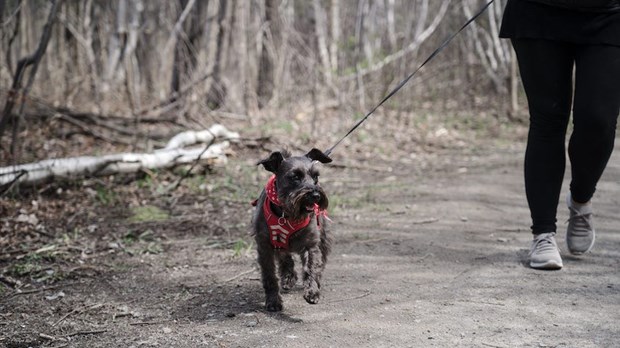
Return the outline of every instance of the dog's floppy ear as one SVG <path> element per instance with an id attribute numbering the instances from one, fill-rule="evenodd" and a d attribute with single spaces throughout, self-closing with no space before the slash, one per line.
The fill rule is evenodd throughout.
<path id="1" fill-rule="evenodd" d="M 332 162 L 332 159 L 325 154 L 320 150 L 314 148 L 308 152 L 305 156 L 311 159 L 312 160 L 318 161 L 322 163 L 328 163 Z"/>
<path id="2" fill-rule="evenodd" d="M 257 164 L 258 165 L 262 164 L 266 170 L 267 170 L 273 173 L 277 173 L 279 167 L 284 158 L 283 154 L 281 152 L 277 151 L 272 153 L 271 154 L 267 159 L 260 160 Z"/>

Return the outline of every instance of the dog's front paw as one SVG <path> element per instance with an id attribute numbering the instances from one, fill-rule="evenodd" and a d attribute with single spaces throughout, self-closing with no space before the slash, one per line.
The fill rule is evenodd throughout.
<path id="1" fill-rule="evenodd" d="M 316 304 L 319 302 L 320 296 L 320 291 L 315 289 L 307 289 L 304 294 L 304 299 L 310 304 Z"/>
<path id="2" fill-rule="evenodd" d="M 284 275 L 281 278 L 281 288 L 286 291 L 293 289 L 297 282 L 298 278 L 296 273 L 292 272 Z"/>
<path id="3" fill-rule="evenodd" d="M 283 303 L 282 299 L 279 295 L 271 298 L 267 298 L 265 306 L 266 310 L 272 312 L 278 312 L 283 310 Z"/>

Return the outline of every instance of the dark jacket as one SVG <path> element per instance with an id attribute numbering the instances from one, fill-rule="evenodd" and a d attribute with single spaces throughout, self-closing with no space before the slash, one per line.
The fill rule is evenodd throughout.
<path id="1" fill-rule="evenodd" d="M 620 47 L 620 0 L 508 0 L 504 12 L 503 20 L 500 30 L 500 37 L 514 39 L 535 39 L 586 45 L 608 45 Z M 618 10 L 613 9 L 618 6 Z"/>
<path id="2" fill-rule="evenodd" d="M 611 12 L 620 11 L 620 0 L 527 0 L 530 1 L 545 4 L 547 5 L 588 12 Z"/>

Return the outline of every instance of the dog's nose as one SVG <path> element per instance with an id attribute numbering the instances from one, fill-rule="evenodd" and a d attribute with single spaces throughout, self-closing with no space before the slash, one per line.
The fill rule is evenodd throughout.
<path id="1" fill-rule="evenodd" d="M 313 201 L 318 202 L 320 200 L 320 196 L 321 197 L 319 192 L 317 191 L 313 191 L 311 195 L 311 199 L 312 197 Z"/>

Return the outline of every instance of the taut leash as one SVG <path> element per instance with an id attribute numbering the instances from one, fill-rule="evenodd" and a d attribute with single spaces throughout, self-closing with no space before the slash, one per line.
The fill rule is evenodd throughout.
<path id="1" fill-rule="evenodd" d="M 373 108 L 361 119 L 356 123 L 353 126 L 346 134 L 331 147 L 325 151 L 325 155 L 329 156 L 334 149 L 336 147 L 347 137 L 354 131 L 371 115 L 381 106 L 401 89 L 419 70 L 443 50 L 452 40 L 455 37 L 461 32 L 470 24 L 486 11 L 486 10 L 495 0 L 491 0 L 486 4 L 474 15 L 464 23 L 460 29 L 449 36 L 438 48 L 434 50 L 426 60 L 414 71 L 403 80 Z"/>

